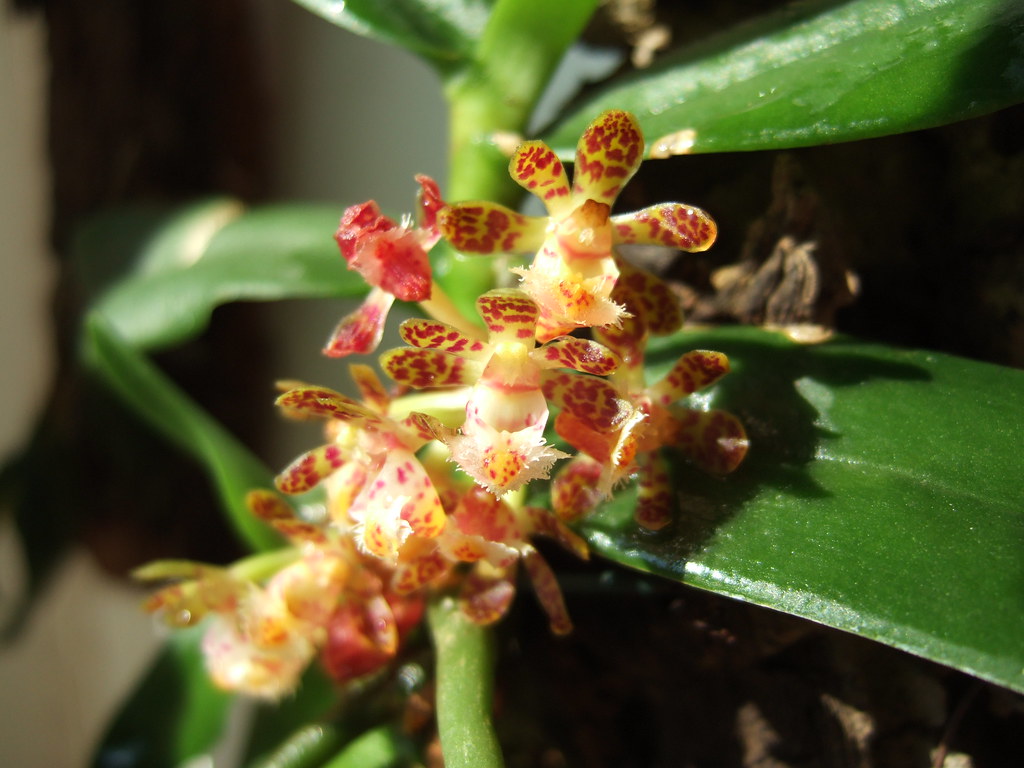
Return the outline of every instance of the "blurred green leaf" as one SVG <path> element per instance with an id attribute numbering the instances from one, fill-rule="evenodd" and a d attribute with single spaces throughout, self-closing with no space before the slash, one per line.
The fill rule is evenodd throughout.
<path id="1" fill-rule="evenodd" d="M 461 65 L 467 60 L 487 21 L 488 15 L 496 0 L 294 0 L 300 5 L 331 22 L 354 33 L 397 45 L 423 57 L 443 73 Z"/>
<path id="2" fill-rule="evenodd" d="M 1024 100 L 1024 4 L 1014 0 L 832 0 L 814 3 L 794 3 L 782 11 L 687 48 L 647 69 L 619 79 L 581 103 L 545 138 L 566 159 L 572 158 L 579 135 L 596 115 L 609 108 L 632 110 L 641 121 L 651 156 L 703 152 L 772 149 L 855 140 L 930 127 L 984 114 Z"/>
<path id="3" fill-rule="evenodd" d="M 337 728 L 324 722 L 329 712 L 338 703 L 338 688 L 327 676 L 319 664 L 313 664 L 307 670 L 295 694 L 273 703 L 258 704 L 246 751 L 245 764 L 259 767 L 288 768 L 303 766 L 318 766 L 335 751 L 341 736 Z M 284 754 L 290 756 L 286 762 L 283 758 Z"/>
<path id="4" fill-rule="evenodd" d="M 412 764 L 412 750 L 407 737 L 393 726 L 381 726 L 365 732 L 351 742 L 333 759 L 323 764 L 323 768 L 395 768 L 399 766 Z"/>
<path id="5" fill-rule="evenodd" d="M 359 274 L 347 270 L 332 237 L 341 215 L 341 206 L 274 206 L 246 211 L 235 200 L 223 199 L 191 205 L 158 221 L 126 211 L 104 215 L 87 227 L 78 240 L 78 262 L 91 263 L 108 248 L 131 247 L 131 272 L 105 290 L 95 305 L 120 337 L 133 347 L 147 349 L 166 347 L 193 337 L 206 327 L 213 309 L 220 304 L 241 300 L 272 300 L 302 297 L 356 296 L 367 290 Z M 134 236 L 127 239 L 123 229 L 135 221 Z M 90 278 L 93 284 L 102 282 L 101 278 Z M 147 233 L 137 232 L 148 225 Z"/>
<path id="6" fill-rule="evenodd" d="M 1024 372 L 933 353 L 901 350 L 843 339 L 815 347 L 797 346 L 778 335 L 747 327 L 677 335 L 655 347 L 648 376 L 663 374 L 679 354 L 691 348 L 717 349 L 729 354 L 734 370 L 701 404 L 727 409 L 740 416 L 752 438 L 747 461 L 731 477 L 713 478 L 682 465 L 673 468 L 682 500 L 677 522 L 658 535 L 641 531 L 631 520 L 634 493 L 625 491 L 583 527 L 596 552 L 620 563 L 865 636 L 1024 692 L 1024 613 L 1020 609 L 1024 579 L 1024 511 L 1022 487 L 1024 460 L 1018 441 L 1024 430 Z"/>
<path id="7" fill-rule="evenodd" d="M 230 696 L 214 687 L 206 671 L 200 647 L 203 627 L 196 627 L 172 633 L 147 675 L 124 705 L 118 717 L 104 736 L 93 758 L 92 768 L 178 768 L 188 760 L 212 749 L 221 736 L 232 700 Z"/>
<path id="8" fill-rule="evenodd" d="M 257 487 L 272 487 L 272 474 L 252 453 L 188 397 L 149 360 L 120 337 L 102 312 L 94 311 L 86 319 L 83 341 L 83 358 L 129 406 L 172 443 L 199 461 L 215 485 L 232 526 L 246 544 L 257 551 L 281 545 L 279 536 L 249 512 L 244 502 L 247 491 Z"/>

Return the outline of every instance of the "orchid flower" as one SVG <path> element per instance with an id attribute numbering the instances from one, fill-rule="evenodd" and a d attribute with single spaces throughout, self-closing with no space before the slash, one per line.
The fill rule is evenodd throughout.
<path id="1" fill-rule="evenodd" d="M 359 308 L 347 316 L 337 325 L 324 349 L 324 354 L 333 357 L 372 353 L 379 344 L 391 306 L 396 298 L 407 302 L 424 302 L 431 298 L 433 288 L 428 253 L 440 238 L 437 222 L 437 213 L 443 205 L 436 181 L 426 176 L 417 174 L 416 179 L 421 185 L 419 200 L 420 224 L 414 228 L 407 222 L 399 223 L 382 214 L 376 202 L 370 201 L 349 207 L 343 214 L 335 238 L 349 269 L 358 271 L 372 289 Z"/>
<path id="2" fill-rule="evenodd" d="M 354 365 L 349 368 L 363 395 L 361 403 L 330 389 L 303 385 L 293 388 L 278 398 L 277 404 L 292 418 L 326 418 L 331 442 L 302 454 L 275 479 L 278 489 L 287 494 L 302 493 L 323 482 L 327 488 L 331 518 L 342 530 L 350 528 L 360 549 L 393 563 L 402 542 L 413 533 L 428 538 L 438 535 L 444 526 L 444 510 L 432 481 L 414 453 L 433 437 L 423 432 L 414 419 L 394 420 L 387 416 L 390 399 L 373 370 L 363 365 Z"/>
<path id="3" fill-rule="evenodd" d="M 429 320 L 408 320 L 401 327 L 401 336 L 411 346 L 388 351 L 381 358 L 382 367 L 396 382 L 415 388 L 473 386 L 465 407 L 465 420 L 459 432 L 430 421 L 427 428 L 450 449 L 452 460 L 481 486 L 498 495 L 513 491 L 533 479 L 546 477 L 555 461 L 568 455 L 547 444 L 543 435 L 548 418 L 548 400 L 569 408 L 579 419 L 597 429 L 610 429 L 626 417 L 630 404 L 616 397 L 612 387 L 597 377 L 612 372 L 618 364 L 617 356 L 593 341 L 564 336 L 537 348 L 534 338 L 540 313 L 537 305 L 520 291 L 496 289 L 481 296 L 476 305 L 490 334 L 486 342 L 470 338 L 452 326 Z M 584 378 L 572 373 L 552 373 L 561 367 L 592 375 Z"/>
<path id="4" fill-rule="evenodd" d="M 620 272 L 612 251 L 614 244 L 633 243 L 665 245 L 693 252 L 706 250 L 714 242 L 717 231 L 714 221 L 701 209 L 678 203 L 663 203 L 629 214 L 610 216 L 611 209 L 623 186 L 640 167 L 645 142 L 635 117 L 629 112 L 614 110 L 603 113 L 586 130 L 578 143 L 572 187 L 557 154 L 541 140 L 522 143 L 511 157 L 509 172 L 516 182 L 542 199 L 547 209 L 548 217 L 529 217 L 492 202 L 463 202 L 441 209 L 437 220 L 441 232 L 460 252 L 479 254 L 536 252 L 529 268 L 512 270 L 522 276 L 521 289 L 541 308 L 536 337 L 543 342 L 581 327 L 599 327 L 618 324 L 626 310 L 610 296 Z"/>
<path id="5" fill-rule="evenodd" d="M 554 422 L 558 434 L 581 452 L 554 480 L 551 500 L 556 512 L 565 520 L 575 520 L 591 511 L 597 503 L 610 494 L 614 484 L 635 471 L 639 477 L 635 519 L 646 529 L 657 530 L 670 523 L 674 504 L 670 475 L 660 448 L 673 447 L 706 471 L 722 475 L 733 471 L 744 458 L 749 444 L 743 426 L 735 416 L 722 410 L 703 411 L 676 404 L 691 394 L 709 387 L 729 372 L 729 359 L 720 352 L 697 350 L 683 354 L 668 373 L 652 384 L 646 385 L 643 366 L 644 352 L 652 325 L 660 334 L 674 330 L 679 308 L 664 283 L 648 272 L 629 266 L 612 296 L 626 305 L 631 315 L 618 326 L 594 329 L 594 337 L 624 361 L 611 376 L 621 397 L 630 401 L 642 418 L 625 421 L 617 431 L 598 432 L 563 410 Z"/>

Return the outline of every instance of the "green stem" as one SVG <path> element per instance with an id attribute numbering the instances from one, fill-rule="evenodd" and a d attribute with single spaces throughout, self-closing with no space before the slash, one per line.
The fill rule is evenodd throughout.
<path id="1" fill-rule="evenodd" d="M 497 147 L 496 136 L 503 134 L 523 135 L 537 102 L 568 47 L 575 41 L 596 7 L 598 0 L 498 0 L 478 45 L 474 60 L 464 71 L 446 81 L 445 94 L 449 104 L 451 129 L 449 178 L 447 196 L 450 201 L 487 200 L 513 206 L 521 192 L 507 174 L 508 156 Z M 496 283 L 492 259 L 477 257 L 457 261 L 442 280 L 456 302 L 470 317 L 476 316 L 470 303 Z"/>
<path id="2" fill-rule="evenodd" d="M 493 685 L 493 642 L 490 630 L 475 624 L 463 614 L 454 598 L 446 596 L 434 600 L 428 610 L 428 619 L 436 654 L 437 700 L 437 717 L 440 740 L 446 768 L 501 768 L 504 764 L 500 747 L 491 720 Z"/>

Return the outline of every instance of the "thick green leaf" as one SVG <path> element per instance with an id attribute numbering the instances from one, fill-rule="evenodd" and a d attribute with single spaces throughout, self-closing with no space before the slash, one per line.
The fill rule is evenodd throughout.
<path id="1" fill-rule="evenodd" d="M 682 351 L 695 347 L 728 352 L 734 370 L 704 402 L 736 412 L 746 425 L 753 443 L 746 462 L 729 478 L 715 479 L 681 465 L 674 470 L 682 497 L 678 522 L 660 534 L 643 533 L 631 522 L 632 492 L 624 492 L 584 527 L 591 544 L 604 556 L 633 567 L 863 635 L 1020 691 L 1024 690 L 1024 614 L 1019 607 L 1024 578 L 1024 458 L 1018 441 L 1024 430 L 1024 372 L 927 352 L 905 351 L 842 339 L 817 347 L 799 347 L 776 335 L 754 329 L 722 329 L 673 337 L 651 356 L 651 376 L 663 372 Z"/>
<path id="2" fill-rule="evenodd" d="M 174 632 L 148 674 L 123 707 L 119 716 L 105 735 L 93 758 L 93 768 L 178 768 L 188 760 L 212 749 L 222 733 L 232 698 L 213 686 L 206 671 L 200 648 L 202 626 Z"/>
<path id="3" fill-rule="evenodd" d="M 359 274 L 347 270 L 332 237 L 341 214 L 341 206 L 274 206 L 247 212 L 234 200 L 217 200 L 195 204 L 149 225 L 148 233 L 124 240 L 121 227 L 139 219 L 130 212 L 109 214 L 93 223 L 79 239 L 79 262 L 89 263 L 91 255 L 122 243 L 132 248 L 133 272 L 107 289 L 95 304 L 119 336 L 134 347 L 148 349 L 164 347 L 184 341 L 204 329 L 216 305 L 239 300 L 272 300 L 303 297 L 355 296 L 367 290 Z"/>
<path id="4" fill-rule="evenodd" d="M 213 481 L 234 529 L 245 543 L 259 551 L 281 545 L 279 536 L 251 514 L 243 501 L 251 488 L 272 486 L 272 473 L 215 420 L 199 407 L 172 382 L 141 352 L 133 348 L 119 336 L 103 313 L 97 310 L 87 317 L 83 341 L 83 355 L 87 364 L 102 377 L 123 400 L 167 439 L 198 460 Z"/>
<path id="5" fill-rule="evenodd" d="M 487 21 L 488 15 L 495 0 L 294 0 L 300 5 L 333 23 L 355 33 L 394 44 L 422 56 L 444 72 L 463 64 L 469 56 Z"/>
<path id="6" fill-rule="evenodd" d="M 547 139 L 568 160 L 583 129 L 601 111 L 611 108 L 632 110 L 638 117 L 648 140 L 648 152 L 653 156 L 699 152 L 773 149 L 861 139 L 939 125 L 990 112 L 1024 100 L 1024 4 L 1005 0 L 832 0 L 794 5 L 777 14 L 682 51 L 651 68 L 618 81 L 582 103 Z"/>

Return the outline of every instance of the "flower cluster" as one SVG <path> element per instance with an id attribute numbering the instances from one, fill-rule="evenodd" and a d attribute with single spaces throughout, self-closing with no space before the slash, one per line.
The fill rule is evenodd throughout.
<path id="1" fill-rule="evenodd" d="M 276 404 L 290 418 L 324 420 L 326 443 L 300 456 L 276 478 L 276 491 L 252 491 L 250 510 L 280 531 L 292 546 L 223 568 L 175 561 L 156 562 L 139 573 L 145 579 L 173 579 L 147 605 L 178 626 L 212 615 L 204 647 L 211 675 L 223 687 L 272 698 L 289 691 L 316 654 L 336 679 L 345 680 L 374 671 L 394 657 L 402 637 L 421 617 L 426 592 L 457 590 L 464 612 L 479 624 L 495 622 L 509 609 L 521 566 L 557 634 L 570 631 L 571 623 L 555 576 L 532 542 L 546 536 L 585 559 L 588 545 L 567 526 L 590 513 L 628 477 L 638 479 L 636 522 L 653 531 L 669 525 L 676 505 L 663 449 L 674 449 L 708 472 L 727 474 L 742 461 L 748 444 L 742 425 L 729 413 L 688 408 L 682 401 L 728 373 L 728 359 L 715 351 L 689 351 L 657 382 L 644 379 L 644 355 L 649 337 L 676 332 L 683 322 L 678 304 L 664 281 L 623 259 L 614 245 L 647 242 L 695 252 L 711 246 L 717 232 L 709 215 L 689 205 L 670 203 L 612 216 L 614 199 L 639 166 L 644 146 L 636 119 L 627 112 L 609 111 L 594 121 L 579 142 L 572 185 L 555 153 L 541 141 L 523 143 L 509 162 L 512 178 L 544 201 L 548 216 L 532 218 L 491 202 L 444 203 L 434 181 L 418 176 L 421 189 L 419 223 L 393 221 L 370 202 L 346 210 L 335 238 L 346 262 L 372 285 L 365 304 L 340 322 L 324 352 L 335 357 L 375 351 L 393 300 L 417 302 L 431 317 L 405 321 L 399 329 L 406 346 L 384 352 L 379 365 L 396 386 L 388 388 L 370 366 L 350 365 L 356 395 L 298 383 L 287 384 Z M 482 324 L 463 316 L 432 281 L 428 251 L 442 236 L 465 254 L 533 253 L 529 266 L 511 270 L 520 278 L 517 288 L 486 291 L 475 303 Z M 284 498 L 319 489 L 325 500 L 320 516 L 298 515 Z M 550 479 L 551 508 L 529 505 L 528 484 Z"/>

